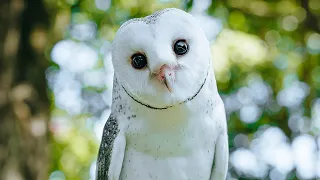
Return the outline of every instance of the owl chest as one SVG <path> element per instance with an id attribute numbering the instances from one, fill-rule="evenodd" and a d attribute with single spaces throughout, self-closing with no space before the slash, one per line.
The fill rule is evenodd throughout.
<path id="1" fill-rule="evenodd" d="M 146 179 L 157 179 L 161 180 L 172 179 L 191 179 L 198 180 L 202 179 L 209 180 L 214 152 L 215 143 L 217 135 L 217 126 L 209 115 L 196 115 L 179 122 L 179 117 L 175 117 L 176 121 L 171 120 L 167 118 L 168 121 L 163 120 L 163 122 L 152 126 L 145 124 L 141 124 L 137 123 L 131 126 L 131 131 L 127 131 L 127 140 L 126 151 L 121 175 L 122 179 L 135 179 L 127 177 L 136 177 L 141 180 Z"/>

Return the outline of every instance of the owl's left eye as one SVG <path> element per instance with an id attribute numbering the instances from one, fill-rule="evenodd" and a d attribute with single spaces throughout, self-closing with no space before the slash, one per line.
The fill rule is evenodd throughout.
<path id="1" fill-rule="evenodd" d="M 187 40 L 181 39 L 177 41 L 176 41 L 173 46 L 173 51 L 174 49 L 175 54 L 179 55 L 183 55 L 187 53 L 189 49 L 189 46 L 187 42 L 185 41 Z"/>
<path id="2" fill-rule="evenodd" d="M 147 59 L 145 55 L 140 53 L 135 53 L 137 54 L 133 54 L 131 57 L 131 65 L 136 69 L 143 69 L 147 64 Z"/>

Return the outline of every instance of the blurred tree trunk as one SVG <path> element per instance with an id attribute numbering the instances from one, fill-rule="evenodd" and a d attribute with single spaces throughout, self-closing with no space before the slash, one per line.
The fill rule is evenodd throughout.
<path id="1" fill-rule="evenodd" d="M 47 42 L 46 35 L 49 22 L 49 18 L 42 0 L 0 0 L 0 180 L 41 180 L 48 179 L 48 154 L 48 131 L 49 107 L 49 102 L 46 91 L 45 69 L 48 63 L 44 55 L 45 46 Z"/>

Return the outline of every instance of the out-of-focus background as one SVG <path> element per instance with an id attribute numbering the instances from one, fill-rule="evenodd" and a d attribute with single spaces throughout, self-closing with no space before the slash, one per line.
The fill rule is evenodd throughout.
<path id="1" fill-rule="evenodd" d="M 0 179 L 7 180 L 82 180 L 95 179 L 95 164 L 103 126 L 110 112 L 112 80 L 113 70 L 111 65 L 110 44 L 119 26 L 128 19 L 148 15 L 157 10 L 169 7 L 181 8 L 193 14 L 201 23 L 210 40 L 219 92 L 224 100 L 228 118 L 230 157 L 228 180 L 243 179 L 269 179 L 274 180 L 297 179 L 320 179 L 320 13 L 320 0 L 314 0 L 147 0 L 1 0 L 0 5 Z"/>

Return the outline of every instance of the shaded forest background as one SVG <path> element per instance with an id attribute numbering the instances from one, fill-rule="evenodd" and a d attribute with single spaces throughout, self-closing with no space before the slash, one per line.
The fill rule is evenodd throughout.
<path id="1" fill-rule="evenodd" d="M 111 65 L 110 44 L 116 31 L 122 23 L 131 18 L 144 16 L 167 7 L 175 7 L 183 9 L 191 13 L 199 20 L 212 43 L 211 47 L 219 90 L 225 103 L 228 118 L 230 157 L 228 179 L 269 179 L 273 180 L 296 179 L 320 179 L 320 24 L 320 0 L 148 0 L 1 0 L 0 5 L 0 179 L 34 180 L 94 179 L 95 163 L 103 126 L 110 112 L 111 94 L 110 84 L 113 72 Z"/>

